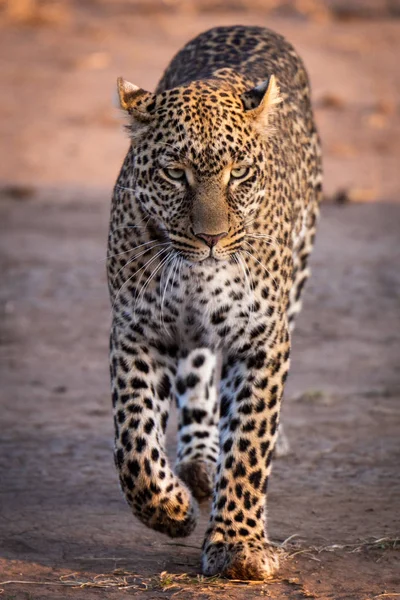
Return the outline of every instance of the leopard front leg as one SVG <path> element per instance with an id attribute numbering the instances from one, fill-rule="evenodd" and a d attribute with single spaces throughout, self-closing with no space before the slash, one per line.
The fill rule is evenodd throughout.
<path id="1" fill-rule="evenodd" d="M 196 526 L 197 505 L 186 485 L 173 473 L 169 465 L 165 450 L 165 435 L 176 368 L 174 359 L 159 354 L 158 350 L 134 339 L 132 335 L 126 335 L 115 327 L 111 336 L 111 373 L 115 431 L 115 462 L 118 470 L 121 487 L 134 514 L 147 526 L 173 537 L 188 536 Z"/>
<path id="2" fill-rule="evenodd" d="M 221 383 L 221 410 L 220 435 L 221 453 L 218 464 L 215 492 L 210 523 L 204 542 L 202 563 L 203 573 L 207 575 L 222 574 L 230 578 L 261 580 L 267 578 L 278 568 L 280 551 L 269 543 L 266 531 L 266 492 L 278 427 L 280 403 L 288 370 L 290 345 L 287 324 L 273 336 L 274 341 L 266 351 L 260 344 L 253 346 L 245 358 L 232 354 L 225 357 Z"/>
<path id="3" fill-rule="evenodd" d="M 178 448 L 177 454 L 176 471 L 181 478 L 190 488 L 194 496 L 200 500 L 211 496 L 213 492 L 216 467 L 219 451 L 219 432 L 218 428 L 219 410 L 217 395 L 217 380 L 220 376 L 217 372 L 217 359 L 214 353 L 206 348 L 200 348 L 191 352 L 179 361 L 176 383 L 176 394 L 179 413 Z"/>

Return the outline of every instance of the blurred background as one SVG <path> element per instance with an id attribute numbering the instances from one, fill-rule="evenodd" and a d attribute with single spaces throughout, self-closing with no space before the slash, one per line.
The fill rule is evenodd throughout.
<path id="1" fill-rule="evenodd" d="M 2 92 L 0 96 L 0 137 L 7 150 L 0 164 L 0 181 L 4 184 L 26 186 L 25 193 L 39 185 L 111 186 L 127 147 L 112 102 L 116 76 L 120 75 L 152 91 L 170 58 L 185 42 L 200 32 L 215 25 L 237 23 L 266 25 L 286 35 L 303 57 L 311 77 L 316 115 L 324 146 L 327 196 L 341 192 L 338 199 L 365 202 L 387 200 L 396 201 L 399 196 L 398 170 L 400 142 L 399 108 L 400 0 L 76 0 L 0 0 Z"/>
<path id="2" fill-rule="evenodd" d="M 367 600 L 399 597 L 398 548 L 399 521 L 400 279 L 400 0 L 0 0 L 0 422 L 0 595 L 18 600 L 123 599 L 129 594 L 145 598 L 215 598 L 298 598 Z M 223 24 L 265 25 L 285 35 L 304 59 L 311 80 L 315 113 L 324 149 L 325 199 L 303 307 L 296 329 L 282 418 L 293 451 L 275 462 L 269 494 L 269 529 L 273 541 L 284 542 L 292 557 L 276 579 L 265 587 L 244 587 L 198 581 L 200 549 L 208 518 L 208 505 L 202 507 L 199 527 L 189 539 L 173 542 L 145 528 L 132 516 L 119 491 L 112 455 L 113 438 L 107 352 L 111 315 L 105 275 L 106 244 L 111 191 L 129 144 L 112 101 L 118 75 L 152 91 L 173 54 L 200 31 Z M 173 461 L 176 420 L 172 414 L 169 449 Z"/>

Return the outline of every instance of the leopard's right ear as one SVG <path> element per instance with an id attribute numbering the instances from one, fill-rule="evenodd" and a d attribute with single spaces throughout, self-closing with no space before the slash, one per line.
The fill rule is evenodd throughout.
<path id="1" fill-rule="evenodd" d="M 245 92 L 241 97 L 245 111 L 249 118 L 253 121 L 256 128 L 262 133 L 267 135 L 271 132 L 270 122 L 271 116 L 276 110 L 277 105 L 281 103 L 282 99 L 278 85 L 275 76 L 271 75 L 268 79 L 254 88 Z"/>
<path id="2" fill-rule="evenodd" d="M 152 120 L 155 107 L 155 94 L 146 91 L 120 77 L 117 80 L 118 103 L 118 107 L 127 112 L 132 118 L 132 120 L 142 124 L 148 123 Z"/>

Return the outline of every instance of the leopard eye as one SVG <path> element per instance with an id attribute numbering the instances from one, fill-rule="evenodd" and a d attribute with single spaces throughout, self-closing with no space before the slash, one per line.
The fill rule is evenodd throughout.
<path id="1" fill-rule="evenodd" d="M 232 179 L 242 179 L 246 176 L 247 176 L 250 170 L 250 167 L 246 166 L 241 166 L 243 167 L 233 167 L 230 174 Z"/>
<path id="2" fill-rule="evenodd" d="M 163 170 L 166 176 L 170 179 L 177 181 L 185 179 L 185 173 L 184 169 L 172 168 L 165 168 Z"/>

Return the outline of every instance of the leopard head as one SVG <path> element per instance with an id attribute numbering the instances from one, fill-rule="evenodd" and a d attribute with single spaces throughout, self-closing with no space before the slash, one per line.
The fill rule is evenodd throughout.
<path id="1" fill-rule="evenodd" d="M 136 197 L 143 211 L 152 217 L 179 253 L 188 260 L 198 262 L 211 257 L 217 260 L 227 260 L 241 247 L 246 235 L 246 228 L 268 193 L 273 168 L 270 148 L 271 116 L 280 100 L 278 87 L 274 75 L 256 88 L 246 89 L 241 79 L 235 86 L 231 73 L 228 78 L 222 75 L 205 81 L 194 81 L 180 87 L 154 94 L 146 91 L 120 78 L 118 82 L 119 105 L 128 115 L 128 127 L 134 158 L 134 171 L 132 175 Z"/>

